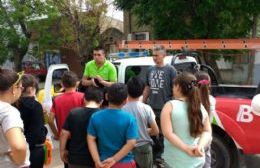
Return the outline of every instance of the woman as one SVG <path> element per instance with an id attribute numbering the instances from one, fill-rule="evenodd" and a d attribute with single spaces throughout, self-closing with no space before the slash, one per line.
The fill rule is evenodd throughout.
<path id="1" fill-rule="evenodd" d="M 44 123 L 43 110 L 41 104 L 35 100 L 37 89 L 38 91 L 38 83 L 34 76 L 28 74 L 23 76 L 21 80 L 24 88 L 23 92 L 22 90 L 22 95 L 18 103 L 18 109 L 20 112 L 24 125 L 24 133 L 26 137 L 26 139 L 29 145 L 30 153 L 30 161 L 31 163 L 30 168 L 43 168 L 44 162 L 44 144 L 46 137 L 47 133 L 47 129 L 45 128 Z"/>
<path id="2" fill-rule="evenodd" d="M 196 78 L 194 75 L 187 73 L 182 73 L 175 78 L 173 91 L 175 99 L 166 103 L 162 110 L 161 117 L 161 126 L 163 134 L 170 144 L 166 150 L 171 150 L 172 155 L 171 159 L 174 165 L 171 165 L 175 168 L 198 168 L 203 167 L 205 162 L 204 149 L 209 143 L 211 139 L 211 128 L 208 115 L 206 110 L 201 104 Z"/>
<path id="3" fill-rule="evenodd" d="M 28 158 L 29 152 L 27 155 L 27 146 L 25 138 L 23 134 L 23 123 L 20 117 L 19 111 L 11 105 L 18 100 L 21 94 L 23 88 L 21 82 L 21 78 L 23 73 L 16 73 L 12 71 L 5 69 L 0 69 L 0 168 L 9 168 L 28 167 L 30 163 Z"/>
<path id="4" fill-rule="evenodd" d="M 195 75 L 197 79 L 198 83 L 199 93 L 201 100 L 202 103 L 207 111 L 211 122 L 213 115 L 213 113 L 215 113 L 216 102 L 215 98 L 211 95 L 210 94 L 210 88 L 211 80 L 209 75 L 205 72 L 199 71 L 201 72 L 196 73 Z M 209 147 L 205 149 L 205 164 L 203 168 L 210 168 L 211 166 L 211 161 L 210 144 Z"/>

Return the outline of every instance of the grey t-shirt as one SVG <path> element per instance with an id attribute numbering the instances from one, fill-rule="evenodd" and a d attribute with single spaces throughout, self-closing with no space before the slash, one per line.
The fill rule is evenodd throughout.
<path id="1" fill-rule="evenodd" d="M 146 80 L 146 86 L 147 84 L 150 88 L 150 90 L 147 103 L 154 109 L 157 110 L 161 110 L 166 102 L 172 99 L 172 95 L 173 79 L 174 79 L 176 75 L 176 71 L 173 66 L 169 65 L 164 65 L 166 66 L 160 67 L 154 66 L 149 69 L 147 73 Z"/>
<path id="2" fill-rule="evenodd" d="M 23 121 L 21 120 L 19 111 L 14 107 L 7 103 L 0 101 L 0 167 L 7 168 L 17 168 L 20 166 L 15 165 L 10 159 L 8 155 L 5 154 L 10 151 L 10 147 L 5 136 L 5 134 L 9 129 L 14 128 L 21 128 L 23 131 Z M 24 166 L 28 166 L 30 165 L 29 158 L 29 153 L 26 154 L 28 154 Z"/>
<path id="3" fill-rule="evenodd" d="M 137 140 L 136 147 L 137 147 L 150 143 L 152 144 L 153 142 L 150 136 L 147 131 L 149 123 L 155 122 L 155 116 L 153 111 L 151 107 L 141 102 L 136 101 L 134 102 L 129 102 L 125 105 L 123 106 L 122 110 L 126 111 L 130 113 L 136 118 L 138 125 L 139 139 Z"/>

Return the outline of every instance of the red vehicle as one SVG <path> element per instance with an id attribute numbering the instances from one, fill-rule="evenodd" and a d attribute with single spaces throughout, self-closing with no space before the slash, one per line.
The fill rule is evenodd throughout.
<path id="1" fill-rule="evenodd" d="M 211 147 L 212 161 L 211 167 L 216 168 L 236 168 L 240 166 L 239 160 L 240 152 L 247 154 L 260 154 L 260 132 L 259 134 L 260 126 L 260 115 L 252 111 L 251 104 L 251 100 L 256 91 L 256 86 L 247 86 L 227 85 L 219 84 L 218 80 L 214 74 L 214 70 L 206 65 L 202 65 L 199 61 L 200 67 L 199 65 L 200 70 L 208 72 L 212 80 L 212 93 L 216 99 L 216 111 L 213 115 L 212 123 L 213 133 L 213 139 Z M 119 49 L 152 49 L 157 44 L 163 45 L 167 49 L 171 50 L 192 49 L 260 49 L 260 39 L 218 39 L 216 40 L 171 40 L 149 41 L 124 41 L 119 44 Z M 190 69 L 192 71 L 199 66 L 189 63 L 174 65 L 176 69 L 180 71 Z M 127 66 L 123 64 L 123 60 L 119 66 Z M 118 78 L 120 80 L 120 74 Z"/>
<path id="2" fill-rule="evenodd" d="M 44 80 L 47 74 L 47 70 L 42 62 L 23 62 L 22 67 L 26 74 L 31 74 L 37 77 L 38 78 L 42 81 Z"/>

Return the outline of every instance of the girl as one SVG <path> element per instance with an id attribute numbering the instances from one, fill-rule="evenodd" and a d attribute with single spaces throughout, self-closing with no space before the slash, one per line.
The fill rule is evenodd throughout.
<path id="1" fill-rule="evenodd" d="M 204 148 L 207 146 L 211 139 L 211 128 L 208 115 L 206 110 L 201 104 L 196 78 L 195 76 L 189 73 L 182 73 L 175 78 L 173 91 L 175 99 L 166 103 L 162 110 L 161 119 L 161 125 L 162 131 L 169 144 L 172 155 L 171 159 L 174 165 L 171 165 L 175 168 L 194 168 L 194 167 L 198 168 L 203 167 L 205 161 L 204 152 Z"/>
<path id="2" fill-rule="evenodd" d="M 197 79 L 198 83 L 199 92 L 202 103 L 207 111 L 211 122 L 213 115 L 211 114 L 215 113 L 216 100 L 215 99 L 211 94 L 210 96 L 210 87 L 211 81 L 209 75 L 205 72 L 201 72 L 203 71 L 196 73 L 195 75 Z M 210 145 L 206 148 L 205 153 L 205 163 L 204 168 L 210 168 L 211 166 L 211 160 Z"/>
<path id="3" fill-rule="evenodd" d="M 44 146 L 43 144 L 45 141 L 47 133 L 47 129 L 45 128 L 44 123 L 43 110 L 41 104 L 35 100 L 37 89 L 38 91 L 38 83 L 34 76 L 27 74 L 22 77 L 22 84 L 24 88 L 22 95 L 18 103 L 18 108 L 20 112 L 22 120 L 23 120 L 24 124 L 24 131 L 26 138 L 26 139 L 29 144 L 30 154 L 30 161 L 31 163 L 30 168 L 43 168 L 44 160 Z"/>
<path id="4" fill-rule="evenodd" d="M 25 138 L 23 134 L 23 123 L 20 117 L 19 111 L 11 105 L 18 100 L 21 94 L 23 88 L 21 82 L 21 78 L 24 73 L 16 73 L 12 71 L 5 69 L 0 69 L 0 168 L 9 168 L 28 167 L 30 163 L 28 157 L 29 153 L 27 153 L 27 146 Z"/>

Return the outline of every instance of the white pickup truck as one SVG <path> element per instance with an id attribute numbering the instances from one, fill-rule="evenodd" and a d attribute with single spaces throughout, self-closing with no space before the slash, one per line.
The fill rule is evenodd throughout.
<path id="1" fill-rule="evenodd" d="M 217 79 L 214 79 L 214 71 L 209 68 L 207 70 L 207 65 L 201 65 L 197 64 L 198 60 L 193 57 L 187 56 L 182 57 L 170 56 L 165 57 L 165 64 L 173 64 L 179 72 L 180 71 L 190 69 L 191 71 L 204 68 L 207 72 L 211 73 L 213 94 L 216 96 L 217 105 L 216 106 L 216 112 L 213 113 L 212 125 L 213 131 L 213 139 L 211 147 L 212 157 L 212 168 L 235 168 L 239 166 L 239 156 L 238 152 L 239 150 L 246 154 L 255 154 L 260 153 L 260 146 L 258 145 L 260 137 L 259 131 L 260 127 L 260 117 L 254 115 L 249 111 L 243 111 L 242 107 L 246 107 L 246 109 L 250 109 L 251 99 L 256 89 L 255 87 L 229 86 L 219 85 Z M 132 76 L 137 75 L 144 79 L 148 68 L 154 64 L 152 57 L 138 57 L 134 58 L 126 58 L 115 60 L 113 62 L 117 69 L 118 75 L 118 82 L 125 83 Z M 50 109 L 52 102 L 52 90 L 53 81 L 55 81 L 55 71 L 65 70 L 69 70 L 68 66 L 64 64 L 59 65 L 52 65 L 48 71 L 45 84 L 45 91 L 46 93 L 43 99 L 43 106 L 48 109 Z M 249 116 L 249 118 L 243 118 Z M 250 122 L 246 122 L 250 119 Z"/>

